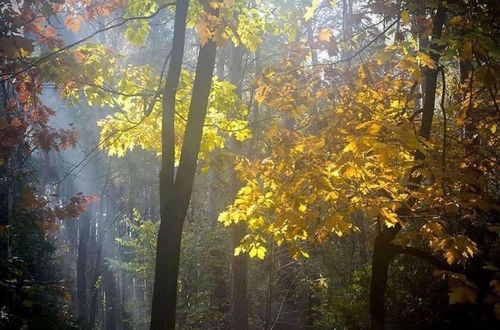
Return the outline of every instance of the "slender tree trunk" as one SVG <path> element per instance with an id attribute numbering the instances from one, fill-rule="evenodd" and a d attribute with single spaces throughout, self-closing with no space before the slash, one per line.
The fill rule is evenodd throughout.
<path id="1" fill-rule="evenodd" d="M 78 317 L 81 323 L 82 329 L 87 329 L 88 325 L 88 311 L 87 306 L 88 301 L 87 296 L 87 281 L 86 277 L 87 267 L 87 250 L 90 231 L 90 225 L 91 217 L 89 213 L 85 212 L 79 217 L 79 242 L 77 262 L 77 305 Z"/>
<path id="2" fill-rule="evenodd" d="M 112 271 L 108 267 L 104 272 L 104 280 L 105 302 L 105 330 L 116 330 L 117 309 L 116 308 L 117 299 L 116 294 L 116 282 L 115 277 Z"/>
<path id="3" fill-rule="evenodd" d="M 214 282 L 213 291 L 211 297 L 211 303 L 221 315 L 225 315 L 228 310 L 228 294 L 224 275 L 225 249 L 222 243 L 222 238 L 216 237 L 215 245 L 210 251 L 210 255 L 212 259 L 210 266 L 211 277 Z M 216 230 L 218 224 L 217 220 L 219 212 L 219 207 L 221 200 L 221 196 L 219 187 L 219 175 L 220 171 L 219 162 L 219 150 L 216 149 L 211 152 L 209 175 L 209 180 L 208 221 L 212 230 Z M 219 80 L 223 80 L 224 76 L 224 52 L 219 49 L 218 54 L 216 73 Z M 216 317 L 214 320 L 213 327 L 221 327 L 222 325 Z"/>
<path id="4" fill-rule="evenodd" d="M 248 262 L 247 256 L 239 254 L 239 256 L 233 256 L 232 265 L 232 329 L 237 330 L 243 330 L 248 329 L 248 292 L 247 284 Z M 247 232 L 243 224 L 239 224 L 232 227 L 233 246 L 238 246 L 241 240 Z"/>
<path id="5" fill-rule="evenodd" d="M 246 255 L 241 254 L 232 258 L 232 329 L 243 330 L 248 329 L 248 294 L 247 292 L 248 260 Z M 237 87 L 236 92 L 241 103 L 242 58 L 243 59 L 243 46 L 233 46 L 231 58 L 231 62 L 229 74 L 229 81 Z M 233 248 L 237 247 L 246 234 L 246 229 L 245 224 L 241 223 L 233 226 L 232 233 Z M 231 175 L 230 190 L 232 196 L 236 196 L 241 184 L 234 170 L 235 169 L 231 169 Z M 242 147 L 240 143 L 234 139 L 230 140 L 231 150 L 234 154 L 238 154 L 242 152 Z"/>
<path id="6" fill-rule="evenodd" d="M 357 236 L 357 240 L 360 260 L 363 266 L 368 262 L 367 245 L 366 240 L 367 242 L 367 232 L 365 214 L 360 210 L 354 211 L 353 219 L 355 224 L 359 229 L 359 233 L 355 236 Z"/>
<path id="7" fill-rule="evenodd" d="M 402 227 L 397 223 L 393 228 L 385 228 L 381 229 L 375 240 L 372 262 L 372 271 L 370 289 L 370 329 L 373 330 L 385 329 L 385 293 L 387 285 L 387 276 L 390 263 L 396 254 L 390 250 L 389 246 Z M 434 112 L 438 71 L 437 66 L 440 58 L 439 47 L 434 41 L 440 38 L 446 15 L 446 11 L 440 2 L 433 20 L 433 26 L 431 44 L 431 51 L 429 55 L 435 63 L 437 69 L 426 69 L 425 74 L 425 92 L 423 108 L 422 122 L 419 133 L 420 136 L 426 139 L 430 137 Z M 424 156 L 422 153 L 417 151 L 415 155 L 415 160 L 422 160 Z M 403 212 L 401 209 L 398 213 Z M 409 189 L 413 189 L 410 185 Z"/>
<path id="8" fill-rule="evenodd" d="M 105 197 L 106 190 L 109 180 L 109 175 L 110 173 L 108 168 L 106 180 L 103 186 L 101 193 L 100 218 L 99 216 L 100 222 L 96 216 L 96 220 L 97 229 L 96 236 L 95 261 L 93 272 L 93 279 L 92 283 L 90 304 L 89 319 L 89 327 L 92 329 L 94 326 L 98 310 L 99 300 L 100 293 L 101 291 L 98 285 L 98 282 L 101 275 L 102 258 L 103 242 L 105 238 L 105 227 L 107 224 L 105 213 Z"/>
<path id="9" fill-rule="evenodd" d="M 94 275 L 92 283 L 90 304 L 89 317 L 89 326 L 92 330 L 96 319 L 96 315 L 98 310 L 99 298 L 100 288 L 99 290 L 98 284 L 99 278 L 101 274 L 102 256 L 102 246 L 104 238 L 103 227 L 102 223 L 98 225 L 97 241 L 94 270 Z"/>
<path id="10" fill-rule="evenodd" d="M 162 155 L 160 177 L 160 227 L 158 235 L 154 283 L 151 312 L 151 330 L 175 329 L 175 315 L 177 291 L 177 282 L 182 224 L 184 219 L 178 220 L 173 213 L 174 204 L 172 187 L 174 183 L 175 141 L 174 121 L 175 115 L 175 97 L 178 86 L 184 51 L 187 12 L 189 5 L 189 0 L 179 0 L 176 7 L 171 57 L 167 74 L 163 102 L 162 133 Z"/>
<path id="11" fill-rule="evenodd" d="M 188 1 L 178 0 L 175 17 L 172 56 L 166 81 L 167 87 L 165 91 L 162 132 L 162 164 L 160 174 L 160 183 L 161 221 L 158 235 L 151 321 L 151 330 L 175 330 L 175 324 L 177 293 L 177 281 L 179 269 L 180 249 L 182 229 L 190 201 L 204 124 L 215 63 L 216 47 L 215 43 L 211 40 L 201 47 L 199 52 L 191 101 L 181 152 L 178 170 L 174 178 L 174 128 L 173 124 L 175 104 L 175 92 L 178 86 L 180 67 L 182 60 Z"/>

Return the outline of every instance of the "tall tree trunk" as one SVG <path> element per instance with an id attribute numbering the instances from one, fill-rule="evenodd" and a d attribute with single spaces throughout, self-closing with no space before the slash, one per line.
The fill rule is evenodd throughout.
<path id="1" fill-rule="evenodd" d="M 99 278 L 101 274 L 102 256 L 102 246 L 104 238 L 103 225 L 102 223 L 98 224 L 97 242 L 95 259 L 95 263 L 93 273 L 94 273 L 91 290 L 90 308 L 89 313 L 89 328 L 92 329 L 94 325 L 96 319 L 96 315 L 98 310 L 99 298 L 100 290 L 98 284 Z"/>
<path id="2" fill-rule="evenodd" d="M 370 288 L 369 306 L 370 316 L 370 330 L 381 330 L 385 329 L 385 292 L 387 287 L 388 273 L 389 266 L 395 254 L 390 248 L 390 244 L 400 230 L 399 226 L 396 226 L 390 229 L 385 229 L 380 232 L 375 239 L 373 255 L 372 256 L 372 270 Z"/>
<path id="3" fill-rule="evenodd" d="M 175 205 L 172 188 L 174 183 L 175 143 L 174 120 L 175 116 L 175 97 L 178 86 L 184 51 L 187 12 L 189 5 L 189 0 L 178 0 L 176 7 L 171 56 L 163 99 L 162 130 L 162 154 L 160 176 L 160 225 L 157 242 L 157 247 L 154 284 L 151 311 L 151 330 L 175 329 L 175 315 L 177 292 L 177 282 L 180 247 L 180 240 L 183 218 L 179 221 L 172 212 Z"/>
<path id="4" fill-rule="evenodd" d="M 77 303 L 78 319 L 80 320 L 82 329 L 88 329 L 88 316 L 87 281 L 86 277 L 87 267 L 87 261 L 88 243 L 90 232 L 90 225 L 91 217 L 89 212 L 84 212 L 79 219 L 79 241 L 77 263 Z"/>
<path id="5" fill-rule="evenodd" d="M 151 330 L 175 330 L 175 323 L 177 292 L 177 282 L 179 267 L 181 236 L 185 217 L 188 210 L 201 142 L 203 127 L 206 115 L 209 95 L 215 63 L 216 45 L 212 40 L 201 46 L 198 57 L 195 80 L 193 86 L 191 102 L 183 141 L 177 173 L 174 177 L 174 128 L 173 124 L 175 104 L 175 93 L 178 85 L 180 68 L 182 60 L 188 2 L 179 0 L 176 8 L 172 57 L 167 75 L 162 124 L 162 161 L 160 175 L 160 195 L 161 221 L 158 235 L 151 321 Z"/>
<path id="6" fill-rule="evenodd" d="M 104 280 L 105 302 L 105 330 L 116 330 L 117 309 L 116 308 L 117 301 L 116 292 L 116 282 L 114 274 L 108 267 L 104 272 Z"/>
<path id="7" fill-rule="evenodd" d="M 385 329 L 385 293 L 387 285 L 389 265 L 395 255 L 389 246 L 402 227 L 397 223 L 393 228 L 384 228 L 380 230 L 375 240 L 372 262 L 372 271 L 370 289 L 370 329 L 373 330 Z M 440 2 L 433 19 L 433 25 L 431 42 L 430 46 L 431 50 L 429 55 L 436 65 L 435 69 L 426 68 L 425 75 L 425 89 L 422 120 L 419 135 L 425 139 L 429 139 L 431 132 L 433 118 L 434 114 L 437 79 L 439 71 L 437 68 L 440 57 L 439 47 L 435 41 L 441 37 L 443 27 L 446 15 L 446 11 Z M 422 160 L 424 156 L 422 153 L 417 151 L 415 155 L 415 160 Z M 405 212 L 402 210 L 398 210 L 398 213 Z M 416 182 L 410 182 L 411 185 Z M 410 185 L 409 189 L 413 189 Z"/>
<path id="8" fill-rule="evenodd" d="M 246 255 L 241 254 L 237 256 L 232 255 L 232 329 L 244 330 L 248 328 L 248 301 L 247 286 L 248 260 Z M 229 76 L 230 82 L 236 86 L 236 92 L 238 95 L 239 102 L 241 102 L 242 61 L 244 48 L 241 46 L 233 46 Z M 240 223 L 233 226 L 232 233 L 233 248 L 237 247 L 246 234 L 246 229 L 244 223 Z M 234 170 L 235 169 L 231 169 L 231 174 L 230 191 L 232 196 L 236 196 L 241 184 Z M 241 143 L 232 138 L 230 142 L 231 150 L 234 154 L 240 154 L 242 151 Z"/>
<path id="9" fill-rule="evenodd" d="M 228 310 L 228 294 L 224 274 L 225 254 L 225 249 L 222 243 L 222 238 L 216 237 L 215 246 L 210 250 L 211 262 L 210 267 L 211 279 L 215 282 L 213 288 L 211 299 L 211 304 L 221 315 L 225 315 Z M 208 221 L 212 230 L 216 230 L 218 224 L 217 220 L 220 209 L 221 196 L 219 186 L 220 163 L 219 158 L 220 151 L 217 149 L 211 152 L 209 175 L 208 216 Z M 224 52 L 220 49 L 218 52 L 217 69 L 217 78 L 222 81 L 224 77 Z M 217 318 L 214 318 L 213 328 L 218 328 L 222 326 Z"/>
<path id="10" fill-rule="evenodd" d="M 99 300 L 99 296 L 101 291 L 98 285 L 98 282 L 101 275 L 102 258 L 103 242 L 105 238 L 105 226 L 107 225 L 105 207 L 105 196 L 106 190 L 109 180 L 110 173 L 110 169 L 108 167 L 106 179 L 101 192 L 101 202 L 100 207 L 99 218 L 96 217 L 97 233 L 96 231 L 96 235 L 95 262 L 93 272 L 93 276 L 92 285 L 90 293 L 91 293 L 89 316 L 89 327 L 91 330 L 94 326 L 98 310 Z"/>

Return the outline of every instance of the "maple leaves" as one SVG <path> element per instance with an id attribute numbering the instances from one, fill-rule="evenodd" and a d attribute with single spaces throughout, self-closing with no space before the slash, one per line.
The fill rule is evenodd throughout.
<path id="1" fill-rule="evenodd" d="M 22 191 L 22 198 L 16 206 L 16 212 L 20 215 L 38 214 L 37 215 L 35 222 L 39 230 L 52 234 L 55 233 L 58 228 L 58 220 L 62 220 L 75 219 L 82 213 L 86 211 L 89 204 L 98 201 L 98 197 L 90 195 L 85 195 L 79 193 L 71 197 L 66 201 L 61 201 L 54 195 L 50 197 L 40 195 L 30 188 L 24 188 Z"/>
<path id="2" fill-rule="evenodd" d="M 257 101 L 301 122 L 302 129 L 291 132 L 282 127 L 277 131 L 275 125 L 269 125 L 269 131 L 264 134 L 271 146 L 267 158 L 245 165 L 238 165 L 240 176 L 246 184 L 233 202 L 218 219 L 226 225 L 244 220 L 251 232 L 242 242 L 240 252 L 249 252 L 254 241 L 263 244 L 262 236 L 270 235 L 279 245 L 286 241 L 289 246 L 297 247 L 296 241 L 311 239 L 321 242 L 332 233 L 339 236 L 359 230 L 351 220 L 352 212 L 363 209 L 372 219 L 388 227 L 400 224 L 406 228 L 410 225 L 398 215 L 398 209 L 404 206 L 421 215 L 434 212 L 438 209 L 450 212 L 443 200 L 443 192 L 438 187 L 445 182 L 467 182 L 467 178 L 448 168 L 445 174 L 439 161 L 440 150 L 433 141 L 425 142 L 416 134 L 414 120 L 407 109 L 415 107 L 414 80 L 420 76 L 413 74 L 396 77 L 399 73 L 387 73 L 374 81 L 372 75 L 381 59 L 377 55 L 359 68 L 352 84 L 337 87 L 338 98 L 331 99 L 332 91 L 321 93 L 324 89 L 315 84 L 315 72 L 267 70 L 259 80 L 255 96 Z M 431 249 L 442 255 L 449 264 L 462 263 L 474 256 L 478 250 L 476 244 L 466 236 L 448 234 L 444 227 L 431 221 L 422 227 L 421 234 L 428 242 Z M 315 95 L 324 95 L 322 106 L 328 109 L 321 121 L 325 124 L 317 136 L 308 134 L 314 127 L 307 117 L 315 103 Z M 394 67 L 406 70 L 411 65 L 417 69 L 421 66 L 435 68 L 435 63 L 423 53 L 417 53 L 410 65 L 409 57 L 401 57 L 407 66 L 398 66 L 398 59 Z M 407 172 L 417 176 L 425 176 L 424 184 L 409 191 L 407 185 Z M 414 161 L 415 149 L 431 158 L 423 164 Z M 407 205 L 409 197 L 419 199 L 415 205 Z M 463 211 L 467 212 L 467 202 L 462 200 Z M 493 206 L 487 203 L 482 205 L 486 209 Z M 393 47 L 392 52 L 402 51 Z"/>
<path id="3" fill-rule="evenodd" d="M 97 98 L 98 104 L 108 104 L 119 111 L 98 122 L 101 129 L 100 147 L 107 150 L 109 155 L 125 156 L 126 152 L 136 147 L 154 151 L 160 154 L 161 150 L 160 138 L 161 130 L 161 101 L 156 102 L 151 114 L 145 116 L 143 112 L 136 110 L 147 108 L 150 101 L 140 95 L 144 90 L 144 86 L 156 86 L 158 77 L 153 75 L 149 67 L 145 66 L 121 70 L 122 78 L 118 83 L 118 90 L 135 96 L 122 95 L 115 98 Z M 216 148 L 223 148 L 228 137 L 234 137 L 238 140 L 242 141 L 251 137 L 251 133 L 246 119 L 248 110 L 241 104 L 237 100 L 234 92 L 235 86 L 227 82 L 219 81 L 214 77 L 209 98 L 208 111 L 202 138 L 200 159 L 210 159 L 210 152 Z M 181 74 L 180 85 L 177 95 L 176 138 L 176 149 L 180 148 L 190 103 L 190 94 L 192 89 L 193 77 L 188 71 L 183 70 Z M 176 152 L 177 157 L 181 154 Z"/>

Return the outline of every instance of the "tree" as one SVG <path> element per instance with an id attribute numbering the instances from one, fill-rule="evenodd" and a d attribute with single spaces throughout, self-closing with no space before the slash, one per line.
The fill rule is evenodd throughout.
<path id="1" fill-rule="evenodd" d="M 218 218 L 227 225 L 244 221 L 250 232 L 235 253 L 246 252 L 252 257 L 265 258 L 268 234 L 279 244 L 288 244 L 290 253 L 296 258 L 309 255 L 303 241 L 323 242 L 333 234 L 339 236 L 359 232 L 358 224 L 352 221 L 352 214 L 359 210 L 365 211 L 377 230 L 374 249 L 371 301 L 372 328 L 384 328 L 383 306 L 387 270 L 394 255 L 402 253 L 422 258 L 456 279 L 464 272 L 462 267 L 474 269 L 473 262 L 467 263 L 479 251 L 465 225 L 458 234 L 451 229 L 464 224 L 452 224 L 452 211 L 436 202 L 452 199 L 460 203 L 460 214 L 474 213 L 468 199 L 456 187 L 469 180 L 460 174 L 458 159 L 449 155 L 450 149 L 461 150 L 461 146 L 448 140 L 450 127 L 460 126 L 459 120 L 451 125 L 445 100 L 446 80 L 443 75 L 440 109 L 444 112 L 439 128 L 431 129 L 436 106 L 435 101 L 438 83 L 440 57 L 446 53 L 445 60 L 456 59 L 454 43 L 443 40 L 441 34 L 448 10 L 432 1 L 426 11 L 433 14 L 433 30 L 426 33 L 432 37 L 425 51 L 415 48 L 399 34 L 409 23 L 408 8 L 399 9 L 374 7 L 376 11 L 393 12 L 394 21 L 349 56 L 311 66 L 301 43 L 295 55 L 278 68 L 268 69 L 260 79 L 256 100 L 281 113 L 302 120 L 301 128 L 290 127 L 286 130 L 270 124 L 266 135 L 269 148 L 268 154 L 258 161 L 243 159 L 237 167 L 244 184 L 233 203 Z M 473 301 L 470 283 L 461 282 L 468 288 L 450 286 L 450 301 Z M 485 213 L 481 218 L 487 222 L 487 213 L 493 211 L 492 197 L 474 191 L 474 204 Z M 368 48 L 401 21 L 395 36 L 396 44 L 377 50 Z M 332 35 L 320 30 L 316 39 L 322 49 L 331 47 Z M 423 81 L 425 86 L 423 111 L 418 110 L 416 86 Z M 312 124 L 315 119 L 327 124 L 318 135 L 311 134 L 315 129 Z M 308 112 L 319 103 L 323 105 L 321 113 L 315 118 Z M 444 221 L 433 220 L 434 211 L 443 217 Z M 396 234 L 404 229 L 405 233 L 395 243 Z M 364 59 L 363 51 L 370 52 L 370 59 Z M 352 63 L 350 67 L 339 67 L 344 62 Z M 495 105 L 488 100 L 485 109 Z M 415 119 L 421 114 L 421 122 Z"/>
<path id="2" fill-rule="evenodd" d="M 216 46 L 214 41 L 210 40 L 201 44 L 193 89 L 190 110 L 188 116 L 178 169 L 176 175 L 174 171 L 175 156 L 174 119 L 175 89 L 165 94 L 166 98 L 174 96 L 165 101 L 162 130 L 162 167 L 160 177 L 160 188 L 161 220 L 158 238 L 155 277 L 155 282 L 151 320 L 151 329 L 175 329 L 175 314 L 177 291 L 177 281 L 182 230 L 184 220 L 189 204 L 196 167 L 208 102 L 208 98 L 211 86 L 213 70 L 215 65 Z M 176 19 L 174 34 L 173 55 L 181 55 L 172 59 L 167 77 L 167 90 L 177 84 L 179 77 L 182 53 L 188 3 L 185 3 L 179 3 L 176 10 Z M 173 75 L 170 81 L 170 67 Z"/>

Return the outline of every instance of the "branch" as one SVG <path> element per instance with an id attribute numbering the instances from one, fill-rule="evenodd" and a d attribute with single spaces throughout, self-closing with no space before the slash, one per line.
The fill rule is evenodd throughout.
<path id="1" fill-rule="evenodd" d="M 408 246 L 402 246 L 390 243 L 389 246 L 393 251 L 397 253 L 402 254 L 413 256 L 421 259 L 427 261 L 437 267 L 437 268 L 453 272 L 458 273 L 464 274 L 464 270 L 457 266 L 451 265 L 427 252 L 417 248 Z"/>
<path id="2" fill-rule="evenodd" d="M 442 160 L 443 172 L 445 169 L 446 158 L 447 146 L 447 116 L 445 108 L 446 83 L 446 79 L 445 74 L 444 67 L 441 66 L 440 71 L 441 71 L 442 83 L 442 92 L 440 105 L 441 107 L 443 118 L 443 141 Z"/>

